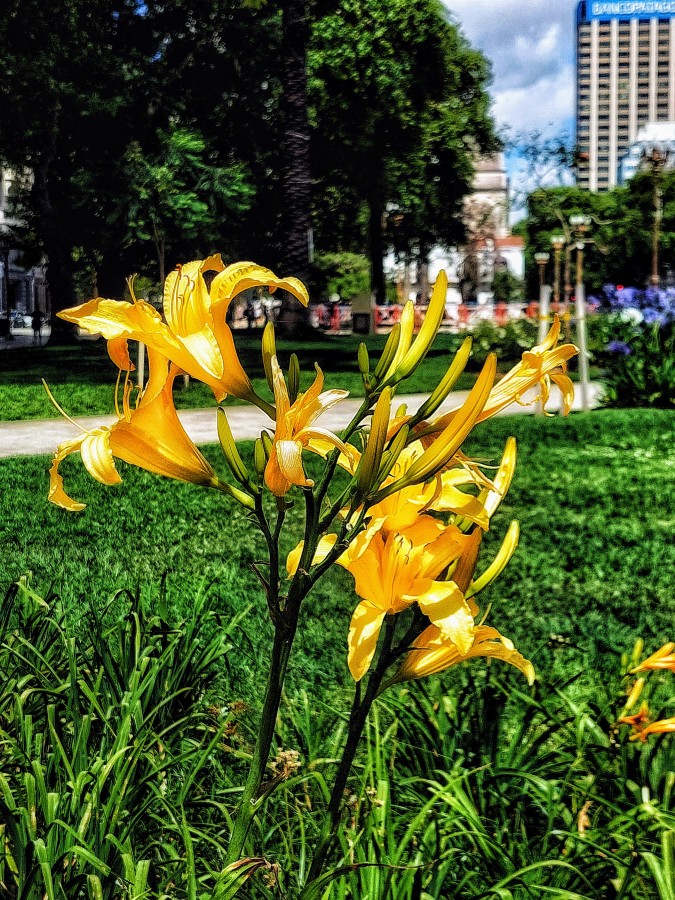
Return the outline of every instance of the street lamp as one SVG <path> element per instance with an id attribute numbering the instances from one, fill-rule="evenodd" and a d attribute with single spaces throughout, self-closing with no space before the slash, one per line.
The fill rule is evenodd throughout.
<path id="1" fill-rule="evenodd" d="M 534 253 L 534 257 L 536 262 L 539 267 L 539 305 L 538 344 L 542 342 L 546 334 L 549 315 L 550 287 L 545 284 L 545 271 L 551 255 L 546 251 Z"/>
<path id="2" fill-rule="evenodd" d="M 589 411 L 589 380 L 587 342 L 586 307 L 585 292 L 583 280 L 583 273 L 584 251 L 586 243 L 595 242 L 586 238 L 592 219 L 587 215 L 580 214 L 571 216 L 569 222 L 575 236 L 575 247 L 577 252 L 576 263 L 576 277 L 575 300 L 576 323 L 577 339 L 579 347 L 579 366 L 581 401 L 583 411 Z"/>
<path id="3" fill-rule="evenodd" d="M 553 297 L 557 309 L 560 303 L 560 266 L 563 247 L 565 246 L 566 240 L 564 235 L 556 234 L 551 237 L 551 244 L 554 251 L 554 274 Z"/>
<path id="4" fill-rule="evenodd" d="M 670 149 L 652 146 L 650 150 L 644 150 L 643 159 L 650 165 L 653 181 L 653 194 L 654 216 L 652 232 L 652 261 L 650 283 L 656 287 L 660 284 L 659 269 L 659 250 L 661 226 L 663 214 L 663 206 L 661 182 L 662 173 L 668 163 L 671 153 Z"/>

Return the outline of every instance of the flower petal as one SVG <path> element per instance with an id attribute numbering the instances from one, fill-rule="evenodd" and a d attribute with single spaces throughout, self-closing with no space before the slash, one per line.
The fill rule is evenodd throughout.
<path id="1" fill-rule="evenodd" d="M 359 681 L 366 674 L 374 656 L 381 628 L 385 613 L 366 602 L 362 602 L 357 607 L 351 619 L 348 638 L 348 665 L 354 681 Z"/>
<path id="2" fill-rule="evenodd" d="M 73 453 L 78 452 L 86 435 L 82 435 L 78 437 L 64 442 L 59 445 L 53 458 L 49 472 L 50 478 L 50 483 L 48 497 L 49 501 L 69 511 L 82 511 L 86 505 L 71 499 L 65 492 L 63 488 L 63 479 L 58 470 L 61 463 L 65 458 Z"/>
<path id="3" fill-rule="evenodd" d="M 463 594 L 454 582 L 432 582 L 429 588 L 420 596 L 416 597 L 419 607 L 440 630 L 443 635 L 453 643 L 461 654 L 466 655 L 472 646 L 474 639 L 474 620 Z"/>

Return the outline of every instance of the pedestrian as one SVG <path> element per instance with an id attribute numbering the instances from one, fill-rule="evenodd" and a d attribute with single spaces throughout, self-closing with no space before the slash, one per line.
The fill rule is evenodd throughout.
<path id="1" fill-rule="evenodd" d="M 33 332 L 33 343 L 41 347 L 41 337 L 42 317 L 39 308 L 35 307 L 33 312 L 31 321 Z"/>

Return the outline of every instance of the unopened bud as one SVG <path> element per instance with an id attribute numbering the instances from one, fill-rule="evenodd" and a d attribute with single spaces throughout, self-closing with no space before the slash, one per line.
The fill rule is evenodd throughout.
<path id="1" fill-rule="evenodd" d="M 236 480 L 245 485 L 249 485 L 250 477 L 248 471 L 242 460 L 235 443 L 227 417 L 225 410 L 219 406 L 217 413 L 217 427 L 220 444 L 228 464 Z"/>
<path id="2" fill-rule="evenodd" d="M 271 390 L 274 390 L 271 359 L 276 356 L 276 347 L 274 326 L 272 322 L 268 322 L 264 329 L 262 340 L 262 356 L 264 369 L 267 382 Z"/>
<path id="3" fill-rule="evenodd" d="M 294 403 L 297 398 L 299 392 L 300 378 L 300 369 L 298 357 L 295 353 L 292 353 L 289 361 L 288 376 L 288 387 L 289 401 L 291 405 Z"/>

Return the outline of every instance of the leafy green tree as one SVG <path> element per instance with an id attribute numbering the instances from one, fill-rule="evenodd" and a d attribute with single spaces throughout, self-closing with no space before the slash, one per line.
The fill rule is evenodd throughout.
<path id="1" fill-rule="evenodd" d="M 382 222 L 387 208 L 394 206 L 405 214 L 410 242 L 414 231 L 422 244 L 458 234 L 455 218 L 459 200 L 471 181 L 473 155 L 495 144 L 485 88 L 490 73 L 483 57 L 470 49 L 437 0 L 338 0 L 336 9 L 314 22 L 309 58 L 315 169 L 321 195 L 332 196 L 327 186 L 352 181 L 346 200 L 353 210 L 363 203 L 367 211 L 367 246 L 371 264 L 371 286 L 381 302 L 385 293 L 383 259 L 385 249 Z"/>
<path id="2" fill-rule="evenodd" d="M 585 277 L 589 291 L 597 292 L 607 283 L 643 286 L 648 282 L 651 271 L 651 252 L 655 213 L 654 204 L 654 175 L 649 170 L 637 174 L 625 185 L 603 193 L 595 193 L 575 187 L 539 189 L 528 197 L 528 215 L 521 226 L 527 244 L 526 257 L 529 291 L 536 291 L 537 273 L 534 253 L 541 250 L 551 251 L 550 239 L 553 234 L 567 233 L 570 237 L 569 216 L 581 213 L 593 217 L 588 235 L 594 242 L 586 246 Z M 662 278 L 675 249 L 675 173 L 667 171 L 658 176 L 664 205 L 659 240 Z M 569 261 L 574 264 L 574 250 Z"/>
<path id="3" fill-rule="evenodd" d="M 167 249 L 183 244 L 201 245 L 201 253 L 206 254 L 218 240 L 223 219 L 236 217 L 248 209 L 254 190 L 242 165 L 225 167 L 214 165 L 209 161 L 207 148 L 201 134 L 176 126 L 168 132 L 160 133 L 157 152 L 146 157 L 138 141 L 130 144 L 125 157 L 125 167 L 129 176 L 130 200 L 123 205 L 122 214 L 126 222 L 126 242 L 152 241 L 158 262 L 160 283 L 165 279 Z"/>
<path id="4" fill-rule="evenodd" d="M 114 161 L 123 154 L 126 128 L 122 126 L 125 90 L 138 65 L 132 34 L 137 17 L 135 0 L 64 0 L 50 5 L 37 0 L 6 0 L 0 10 L 0 160 L 19 171 L 30 170 L 32 177 L 21 207 L 30 227 L 48 258 L 48 276 L 53 310 L 71 305 L 75 298 L 73 274 L 72 247 L 85 244 L 89 235 L 98 232 L 104 223 L 102 198 L 83 200 L 79 180 L 84 172 L 112 172 Z"/>

